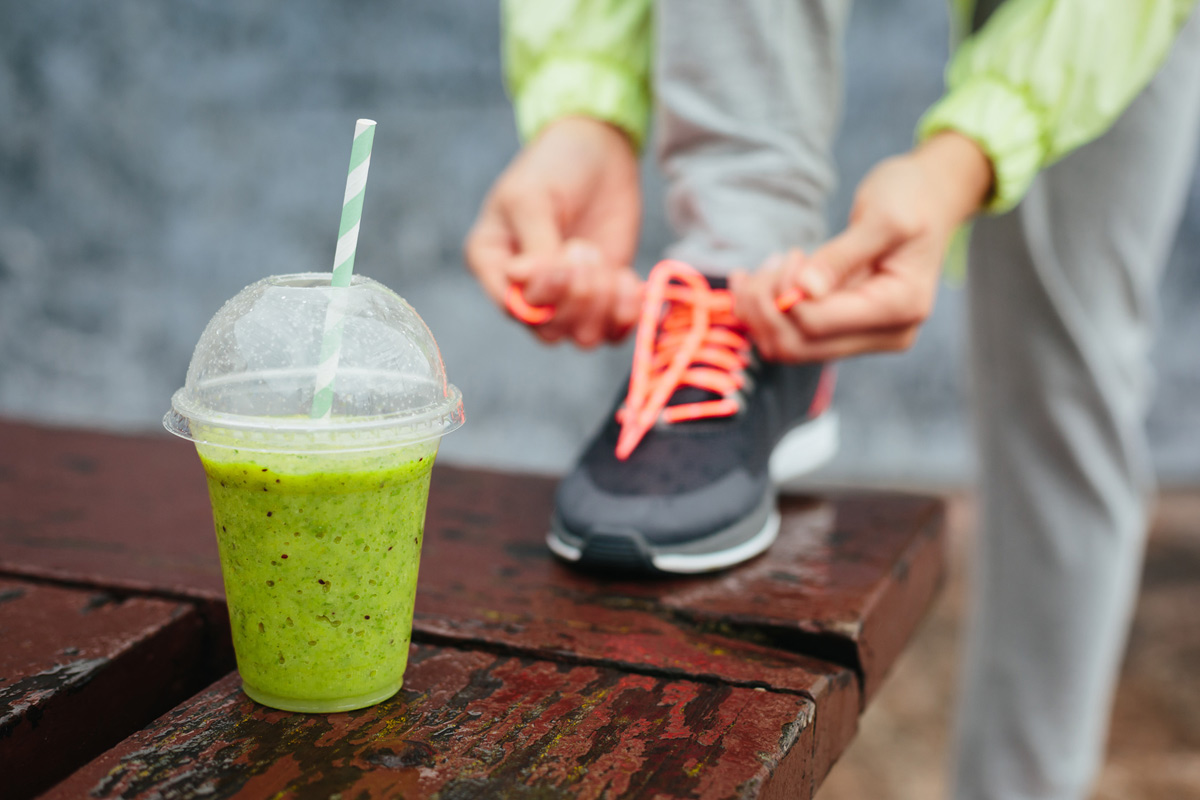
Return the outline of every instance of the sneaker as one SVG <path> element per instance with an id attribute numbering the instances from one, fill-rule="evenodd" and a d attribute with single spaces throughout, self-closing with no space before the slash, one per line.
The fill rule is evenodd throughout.
<path id="1" fill-rule="evenodd" d="M 559 558 L 580 566 L 638 572 L 692 574 L 724 569 L 763 553 L 775 539 L 781 522 L 776 506 L 777 488 L 824 463 L 836 452 L 838 424 L 830 405 L 835 379 L 832 364 L 764 364 L 756 356 L 743 325 L 732 313 L 732 297 L 720 279 L 708 278 L 682 262 L 664 261 L 654 268 L 648 280 L 628 390 L 573 469 L 558 486 L 548 545 Z"/>

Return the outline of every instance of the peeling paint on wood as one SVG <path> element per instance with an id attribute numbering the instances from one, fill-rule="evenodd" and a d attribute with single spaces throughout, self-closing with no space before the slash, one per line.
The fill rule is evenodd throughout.
<path id="1" fill-rule="evenodd" d="M 628 634 L 643 629 L 635 620 L 653 617 L 694 632 L 698 630 L 759 644 L 770 650 L 797 652 L 848 667 L 860 673 L 867 698 L 877 689 L 936 594 L 944 569 L 944 508 L 941 500 L 897 494 L 853 493 L 827 500 L 787 496 L 781 501 L 782 525 L 778 540 L 766 554 L 733 570 L 702 577 L 629 581 L 580 574 L 556 562 L 542 543 L 553 498 L 554 480 L 443 468 L 436 472 L 427 525 L 418 608 L 421 629 L 514 644 L 539 635 L 549 650 L 557 637 L 577 648 L 590 636 L 595 650 L 614 651 L 637 644 Z M 474 630 L 448 630 L 457 624 Z M 458 500 L 470 496 L 469 507 Z"/>
<path id="2" fill-rule="evenodd" d="M 0 761 L 5 766 L 0 794 L 7 800 L 18 800 L 33 796 L 203 686 L 211 677 L 197 673 L 201 641 L 199 616 L 186 605 L 143 599 L 107 602 L 101 607 L 94 606 L 94 595 L 54 587 L 0 580 L 0 593 L 9 598 L 0 608 Z"/>
<path id="3" fill-rule="evenodd" d="M 608 698 L 607 680 L 629 700 L 630 711 L 607 718 L 604 746 L 631 737 L 617 753 L 658 751 L 656 760 L 628 764 L 669 763 L 677 739 L 661 739 L 661 727 L 627 727 L 643 710 L 632 699 L 662 701 L 664 686 L 692 686 L 706 700 L 684 705 L 715 709 L 744 696 L 746 710 L 770 703 L 793 703 L 791 748 L 755 751 L 753 764 L 772 766 L 723 793 L 678 796 L 747 797 L 793 796 L 779 787 L 816 786 L 852 738 L 858 715 L 909 638 L 936 590 L 943 571 L 942 508 L 938 500 L 871 493 L 842 495 L 832 499 L 784 498 L 781 537 L 767 555 L 716 576 L 623 582 L 575 572 L 554 561 L 543 544 L 555 481 L 551 478 L 439 467 L 434 472 L 415 623 L 420 659 L 448 670 L 429 685 L 459 676 L 462 686 L 454 694 L 462 715 L 402 738 L 386 738 L 420 708 L 420 721 L 434 719 L 422 698 L 410 695 L 421 685 L 414 665 L 405 694 L 382 709 L 337 717 L 356 720 L 376 713 L 388 746 L 334 756 L 301 735 L 329 724 L 324 737 L 360 729 L 323 717 L 301 717 L 304 725 L 250 704 L 228 684 L 208 712 L 193 702 L 156 723 L 167 740 L 172 719 L 180 720 L 180 731 L 224 731 L 194 758 L 232 757 L 227 776 L 245 776 L 246 786 L 300 786 L 320 793 L 342 768 L 308 776 L 279 742 L 302 742 L 359 771 L 348 786 L 375 787 L 375 775 L 403 772 L 424 788 L 439 758 L 467 758 L 454 744 L 460 730 L 493 732 L 510 719 L 486 687 L 496 674 L 505 674 L 497 689 L 525 684 L 499 667 L 557 676 L 542 687 L 526 686 L 518 701 L 541 710 L 564 737 L 582 726 L 555 680 L 586 674 L 609 677 L 585 680 L 582 691 Z M 0 571 L 96 586 L 80 610 L 105 614 L 131 591 L 195 600 L 185 614 L 204 619 L 209 659 L 192 666 L 202 670 L 228 661 L 229 647 L 221 581 L 204 482 L 193 450 L 170 439 L 64 431 L 0 422 Z M 536 714 L 491 744 L 471 749 L 473 763 L 507 765 L 436 782 L 441 797 L 486 797 L 485 779 L 529 797 L 588 796 L 611 796 L 614 786 L 593 784 L 600 764 L 627 764 L 594 742 L 578 758 L 592 767 L 585 775 L 551 770 L 526 789 L 516 751 L 532 758 L 525 730 L 544 721 Z M 195 767 L 206 783 L 161 775 L 161 797 L 189 796 L 178 786 L 208 792 L 233 783 Z M 262 743 L 283 729 L 293 731 L 246 764 L 238 730 Z M 762 737 L 756 711 L 724 735 Z M 101 796 L 140 796 L 141 788 L 112 784 Z M 489 663 L 463 672 L 455 653 Z M 0 612 L 23 600 L 0 591 Z M 218 718 L 233 713 L 248 729 Z"/>
<path id="4" fill-rule="evenodd" d="M 786 651 L 761 635 L 746 635 L 734 626 L 706 620 L 701 623 L 661 602 L 655 592 L 677 593 L 721 578 L 703 578 L 618 582 L 576 572 L 553 560 L 543 542 L 554 482 L 525 476 L 495 480 L 486 473 L 441 469 L 435 476 L 436 491 L 428 517 L 415 624 L 418 637 L 446 644 L 482 645 L 575 663 L 587 663 L 652 674 L 706 679 L 733 685 L 802 693 L 816 703 L 815 739 L 820 745 L 811 768 L 823 777 L 855 733 L 861 692 L 852 669 Z M 472 497 L 470 506 L 453 500 Z"/>
<path id="5" fill-rule="evenodd" d="M 665 620 L 689 621 L 703 630 L 837 663 L 860 672 L 866 700 L 874 693 L 934 596 L 944 570 L 943 507 L 939 500 L 893 494 L 853 493 L 826 500 L 790 496 L 782 501 L 783 523 L 778 541 L 763 557 L 719 575 L 677 580 L 621 582 L 577 574 L 553 562 L 543 543 L 555 481 L 547 477 L 442 467 L 435 468 L 422 566 L 417 633 L 475 640 L 479 631 L 451 630 L 447 620 L 459 612 L 444 605 L 445 597 L 481 607 L 503 595 L 522 596 L 523 610 L 512 617 L 502 604 L 490 619 L 479 614 L 458 615 L 457 624 L 486 631 L 486 641 L 496 641 L 505 632 L 530 642 L 529 627 L 541 618 L 559 627 L 544 633 L 565 641 L 583 636 L 558 609 L 640 607 Z M 193 450 L 165 437 L 116 436 L 0 422 L 0 462 L 10 479 L 0 482 L 0 571 L 213 600 L 223 596 L 205 484 Z M 540 647 L 555 648 L 553 640 L 543 637 Z M 139 480 L 127 479 L 134 464 Z"/>
<path id="6" fill-rule="evenodd" d="M 813 790 L 811 774 L 804 767 L 813 707 L 801 696 L 627 673 L 601 667 L 570 665 L 419 644 L 414 649 L 404 688 L 394 699 L 364 711 L 325 716 L 277 713 L 250 702 L 239 690 L 236 673 L 129 739 L 58 786 L 47 798 L 232 798 L 294 797 L 579 798 L 754 798 L 775 779 L 787 780 L 786 797 L 809 798 Z"/>

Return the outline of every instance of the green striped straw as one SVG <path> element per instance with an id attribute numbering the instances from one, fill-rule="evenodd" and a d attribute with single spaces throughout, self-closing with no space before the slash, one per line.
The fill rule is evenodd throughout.
<path id="1" fill-rule="evenodd" d="M 356 124 L 333 268 L 331 286 L 337 288 L 349 287 L 352 276 L 364 197 L 376 124 L 374 120 L 358 119 Z M 332 410 L 334 381 L 340 357 L 344 311 L 341 292 L 333 292 L 327 312 L 316 379 L 316 385 L 310 416 L 315 419 L 329 419 Z"/>

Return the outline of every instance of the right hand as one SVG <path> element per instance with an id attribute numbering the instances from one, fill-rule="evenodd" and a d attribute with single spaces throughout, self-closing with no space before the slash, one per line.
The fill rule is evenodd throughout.
<path id="1" fill-rule="evenodd" d="M 622 339 L 636 324 L 640 308 L 641 282 L 632 268 L 641 214 L 637 156 L 627 136 L 612 125 L 585 117 L 567 117 L 550 124 L 523 149 L 493 185 L 466 240 L 465 261 L 494 302 L 503 309 L 510 285 L 518 285 L 529 305 L 554 307 L 552 319 L 531 329 L 546 342 L 567 338 L 584 347 Z"/>
<path id="2" fill-rule="evenodd" d="M 745 321 L 761 354 L 767 359 L 788 362 L 831 360 L 867 353 L 905 350 L 913 344 L 935 301 L 943 258 L 954 230 L 980 209 L 991 191 L 994 180 L 990 158 L 971 138 L 946 130 L 935 135 L 909 153 L 887 159 L 872 169 L 859 185 L 847 229 L 806 258 L 799 250 L 770 260 L 758 274 L 734 278 L 731 285 L 736 297 L 735 311 Z M 805 298 L 784 314 L 773 302 L 781 291 L 799 287 Z"/>

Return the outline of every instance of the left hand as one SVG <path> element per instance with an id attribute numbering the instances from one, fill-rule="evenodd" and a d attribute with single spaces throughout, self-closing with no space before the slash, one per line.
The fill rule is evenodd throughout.
<path id="1" fill-rule="evenodd" d="M 944 254 L 953 231 L 980 209 L 990 190 L 993 178 L 989 159 L 973 141 L 957 133 L 943 131 L 912 152 L 880 162 L 859 185 L 847 229 L 807 258 L 798 251 L 770 258 L 756 274 L 734 277 L 735 312 L 745 321 L 762 355 L 769 360 L 792 362 L 829 360 L 870 352 L 905 350 L 914 343 L 920 326 L 932 311 Z M 798 285 L 805 298 L 785 313 L 776 308 L 773 298 Z"/>
<path id="2" fill-rule="evenodd" d="M 553 317 L 543 324 L 530 323 L 532 332 L 546 343 L 569 339 L 582 347 L 592 347 L 603 340 L 619 341 L 635 326 L 640 306 L 640 280 L 631 267 L 637 244 L 641 202 L 636 151 L 627 133 L 599 119 L 570 115 L 549 124 L 524 147 L 492 187 L 465 242 L 465 261 L 489 296 L 499 307 L 507 309 L 511 286 L 517 286 L 527 306 L 554 306 Z"/>

